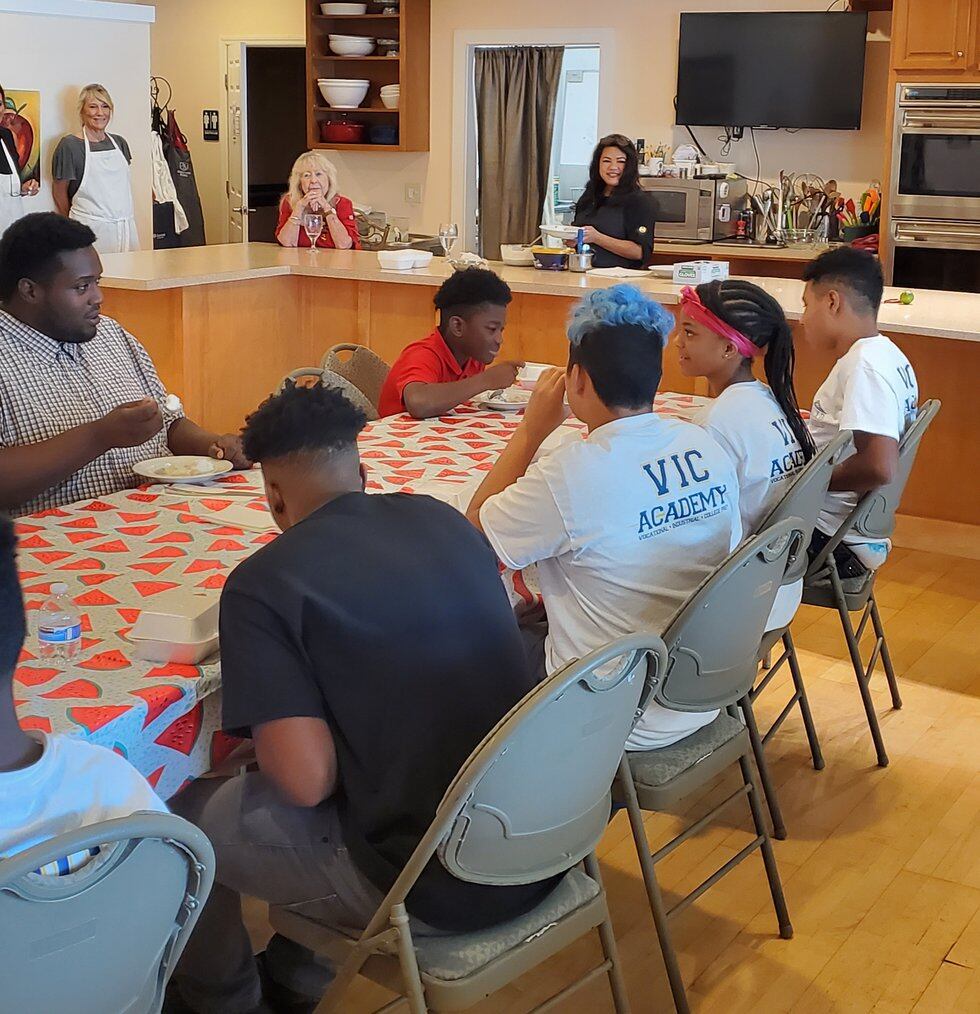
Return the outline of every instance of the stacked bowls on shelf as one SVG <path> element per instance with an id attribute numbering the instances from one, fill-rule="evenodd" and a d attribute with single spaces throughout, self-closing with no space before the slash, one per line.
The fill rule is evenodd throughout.
<path id="1" fill-rule="evenodd" d="M 367 10 L 367 3 L 335 2 L 329 3 L 321 3 L 320 6 L 321 13 L 326 16 L 348 16 L 352 15 L 356 16 L 365 14 Z"/>
<path id="2" fill-rule="evenodd" d="M 329 49 L 335 54 L 341 56 L 368 56 L 374 51 L 376 42 L 373 37 L 332 34 L 328 34 Z"/>
<path id="3" fill-rule="evenodd" d="M 384 85 L 380 90 L 380 96 L 383 104 L 387 109 L 396 110 L 399 108 L 400 94 L 400 84 Z"/>
<path id="4" fill-rule="evenodd" d="M 354 109 L 359 107 L 366 97 L 371 82 L 366 79 L 329 79 L 325 78 L 317 80 L 318 87 L 325 101 L 331 108 L 342 109 Z"/>

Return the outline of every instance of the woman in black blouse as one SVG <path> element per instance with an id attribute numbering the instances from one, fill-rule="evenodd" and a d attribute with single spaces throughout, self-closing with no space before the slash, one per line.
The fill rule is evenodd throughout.
<path id="1" fill-rule="evenodd" d="M 589 183 L 576 205 L 572 225 L 584 227 L 584 239 L 593 249 L 593 266 L 598 267 L 644 268 L 649 262 L 653 247 L 655 216 L 655 205 L 651 196 L 640 189 L 638 157 L 634 144 L 624 135 L 613 134 L 602 138 L 597 145 L 591 161 Z"/>

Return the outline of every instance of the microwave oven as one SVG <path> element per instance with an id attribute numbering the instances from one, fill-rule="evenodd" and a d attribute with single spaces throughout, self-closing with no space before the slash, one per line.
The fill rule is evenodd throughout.
<path id="1" fill-rule="evenodd" d="M 652 194 L 657 206 L 655 236 L 657 241 L 678 242 L 709 242 L 733 238 L 737 230 L 737 213 L 747 204 L 747 182 L 741 179 L 688 179 L 657 177 L 640 177 L 640 185 L 643 190 Z"/>

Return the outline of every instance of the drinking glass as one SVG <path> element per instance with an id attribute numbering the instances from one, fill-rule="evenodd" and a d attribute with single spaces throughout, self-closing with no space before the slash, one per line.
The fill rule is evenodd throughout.
<path id="1" fill-rule="evenodd" d="M 303 227 L 309 239 L 312 251 L 316 250 L 317 241 L 323 230 L 324 224 L 323 217 L 318 213 L 307 213 L 303 215 L 302 223 Z"/>
<path id="2" fill-rule="evenodd" d="M 456 224 L 440 224 L 438 235 L 446 257 L 449 258 L 458 238 L 458 228 Z"/>

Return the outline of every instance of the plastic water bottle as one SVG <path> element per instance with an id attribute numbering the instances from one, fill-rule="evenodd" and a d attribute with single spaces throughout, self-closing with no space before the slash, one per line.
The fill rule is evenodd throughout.
<path id="1" fill-rule="evenodd" d="M 81 644 L 81 617 L 68 592 L 67 584 L 54 582 L 51 587 L 51 596 L 42 605 L 39 613 L 38 632 L 39 656 L 44 659 L 55 659 L 72 660 L 78 655 Z"/>

